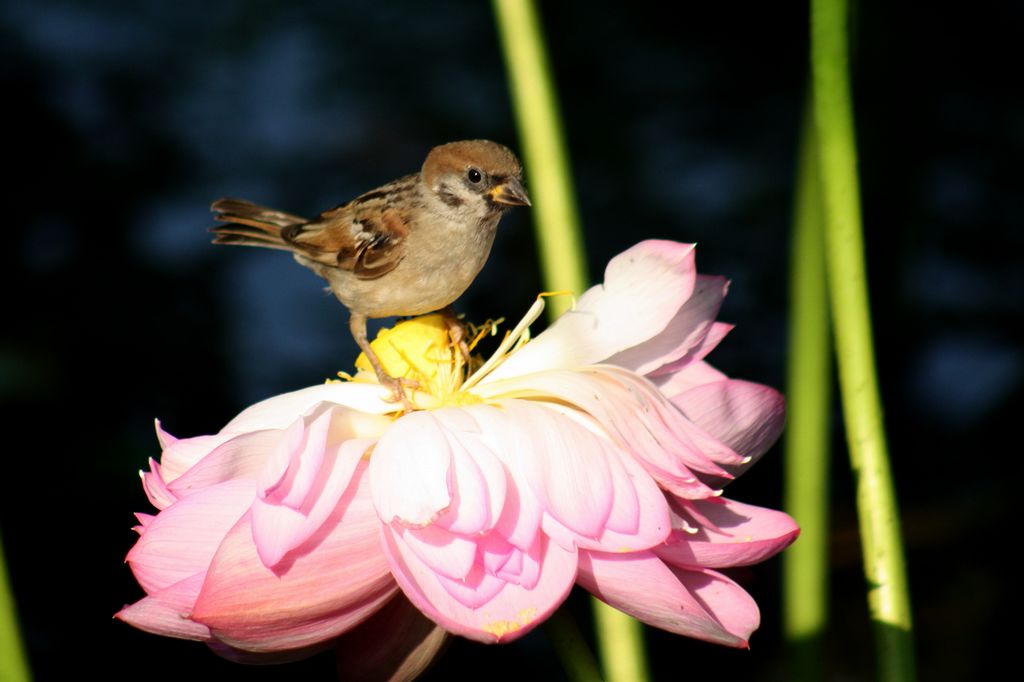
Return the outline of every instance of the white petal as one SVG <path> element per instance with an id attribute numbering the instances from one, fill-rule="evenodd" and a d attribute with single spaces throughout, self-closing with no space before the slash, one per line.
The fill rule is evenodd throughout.
<path id="1" fill-rule="evenodd" d="M 604 283 L 592 287 L 579 298 L 575 309 L 563 315 L 544 332 L 515 353 L 487 377 L 482 383 L 552 368 L 571 368 L 598 363 L 615 354 L 643 343 L 663 331 L 692 293 L 696 279 L 693 245 L 650 240 L 638 244 L 612 259 L 606 269 Z"/>

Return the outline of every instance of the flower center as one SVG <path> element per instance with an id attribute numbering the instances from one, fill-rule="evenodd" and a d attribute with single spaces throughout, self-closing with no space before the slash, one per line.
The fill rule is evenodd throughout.
<path id="1" fill-rule="evenodd" d="M 400 322 L 393 327 L 381 329 L 370 345 L 388 374 L 407 381 L 416 390 L 410 392 L 417 407 L 432 408 L 447 405 L 462 405 L 473 402 L 480 402 L 479 398 L 460 391 L 465 375 L 466 360 L 458 346 L 452 341 L 446 321 L 441 314 L 431 314 Z M 357 372 L 353 380 L 377 382 L 376 376 L 366 355 L 361 353 L 355 363 Z"/>
<path id="2" fill-rule="evenodd" d="M 412 403 L 419 409 L 433 409 L 446 406 L 459 406 L 482 403 L 483 399 L 471 391 L 472 387 L 501 364 L 510 355 L 530 340 L 529 325 L 536 320 L 544 309 L 544 298 L 553 294 L 540 294 L 522 320 L 504 338 L 495 352 L 486 360 L 471 353 L 482 339 L 496 334 L 498 326 L 503 320 L 489 321 L 478 327 L 471 325 L 467 328 L 466 345 L 469 352 L 468 365 L 462 349 L 452 339 L 448 323 L 443 315 L 434 313 L 399 322 L 394 327 L 381 329 L 370 345 L 389 375 L 406 381 L 416 389 L 409 392 Z M 368 359 L 362 352 L 355 362 L 357 373 L 353 376 L 338 372 L 342 379 L 364 382 L 377 383 L 377 378 Z"/>

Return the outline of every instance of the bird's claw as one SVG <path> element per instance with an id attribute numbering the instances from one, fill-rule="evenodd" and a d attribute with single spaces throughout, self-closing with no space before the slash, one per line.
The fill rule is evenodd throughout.
<path id="1" fill-rule="evenodd" d="M 469 347 L 466 341 L 466 330 L 464 325 L 454 313 L 450 307 L 442 311 L 448 330 L 449 336 L 453 344 L 458 347 L 466 366 L 470 366 L 471 362 L 471 356 Z"/>
<path id="2" fill-rule="evenodd" d="M 398 377 L 382 376 L 378 378 L 381 384 L 391 390 L 391 397 L 385 398 L 385 402 L 394 403 L 401 402 L 405 411 L 410 412 L 415 411 L 416 407 L 407 394 L 405 390 L 416 391 L 419 387 L 419 382 L 409 379 Z"/>

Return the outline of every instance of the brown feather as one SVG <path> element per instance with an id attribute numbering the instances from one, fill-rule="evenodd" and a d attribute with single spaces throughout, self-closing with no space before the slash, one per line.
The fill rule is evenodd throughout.
<path id="1" fill-rule="evenodd" d="M 244 200 L 229 198 L 215 200 L 211 206 L 215 219 L 228 224 L 216 226 L 210 230 L 215 233 L 214 243 L 223 244 L 254 246 L 284 250 L 292 249 L 281 237 L 282 228 L 293 225 L 306 222 L 304 218 L 267 208 Z"/>
<path id="2" fill-rule="evenodd" d="M 216 201 L 214 206 L 231 210 L 216 216 L 222 220 L 228 220 L 237 225 L 250 225 L 278 238 L 263 241 L 285 246 L 319 264 L 352 272 L 360 279 L 376 279 L 394 270 L 404 257 L 409 226 L 399 210 L 390 205 L 397 198 L 403 199 L 416 190 L 417 176 L 411 174 L 371 192 L 366 193 L 347 203 L 325 211 L 314 221 L 289 222 L 277 229 L 264 218 L 268 215 L 296 217 L 235 199 L 228 206 Z M 244 241 L 232 243 L 255 244 Z M 232 233 L 239 234 L 236 227 Z"/>
<path id="3" fill-rule="evenodd" d="M 268 208 L 245 200 L 233 198 L 221 198 L 210 204 L 217 220 L 233 220 L 237 218 L 256 221 L 281 228 L 291 225 L 309 222 L 306 218 Z"/>
<path id="4" fill-rule="evenodd" d="M 250 246 L 282 250 L 292 252 L 292 248 L 286 244 L 275 242 L 268 238 L 262 238 L 254 235 L 242 234 L 234 234 L 229 232 L 217 233 L 212 242 L 215 244 Z"/>

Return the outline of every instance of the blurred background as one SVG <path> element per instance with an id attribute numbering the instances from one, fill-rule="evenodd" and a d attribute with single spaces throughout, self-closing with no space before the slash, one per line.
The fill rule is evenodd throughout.
<path id="1" fill-rule="evenodd" d="M 157 450 L 153 418 L 180 437 L 214 432 L 251 402 L 350 370 L 355 354 L 343 309 L 314 276 L 279 252 L 211 246 L 209 202 L 234 195 L 310 216 L 418 167 L 431 145 L 481 136 L 519 147 L 488 2 L 0 1 L 0 45 L 6 158 L 0 399 L 6 440 L 0 490 L 0 527 L 32 667 L 39 680 L 62 679 L 70 670 L 95 672 L 109 679 L 169 679 L 199 672 L 223 679 L 331 679 L 335 662 L 329 654 L 286 667 L 250 668 L 224 662 L 199 644 L 139 633 L 110 616 L 143 594 L 122 559 L 135 540 L 133 511 L 150 511 L 136 473 Z M 1002 669 L 1001 652 L 1013 652 L 1017 568 L 1000 548 L 1011 534 L 1020 447 L 1011 428 L 1022 406 L 1024 279 L 1020 160 L 1024 151 L 1024 101 L 1014 63 L 1023 13 L 1021 3 L 929 3 L 927 11 L 901 3 L 861 2 L 854 21 L 857 124 L 878 361 L 908 551 L 922 680 L 981 679 Z M 796 143 L 807 70 L 807 17 L 804 3 L 623 3 L 607 8 L 575 0 L 540 3 L 566 126 L 592 276 L 598 280 L 608 258 L 645 237 L 697 242 L 700 271 L 729 276 L 733 284 L 720 318 L 738 326 L 709 359 L 729 375 L 782 387 L 785 367 L 788 249 Z M 850 478 L 838 413 L 833 456 L 832 623 L 827 639 L 829 680 L 867 680 L 874 674 Z M 729 650 L 648 630 L 655 680 L 715 672 L 729 679 L 786 680 L 780 625 L 778 559 L 733 574 L 761 604 L 763 623 L 748 652 Z M 528 210 L 516 210 L 504 220 L 488 266 L 457 307 L 471 319 L 521 316 L 541 288 Z M 490 679 L 558 679 L 563 674 L 542 628 L 517 643 L 494 648 L 457 640 L 426 679 L 479 669 Z M 780 507 L 781 456 L 778 447 L 729 491 L 744 502 Z M 574 593 L 567 607 L 589 633 L 588 600 Z"/>

